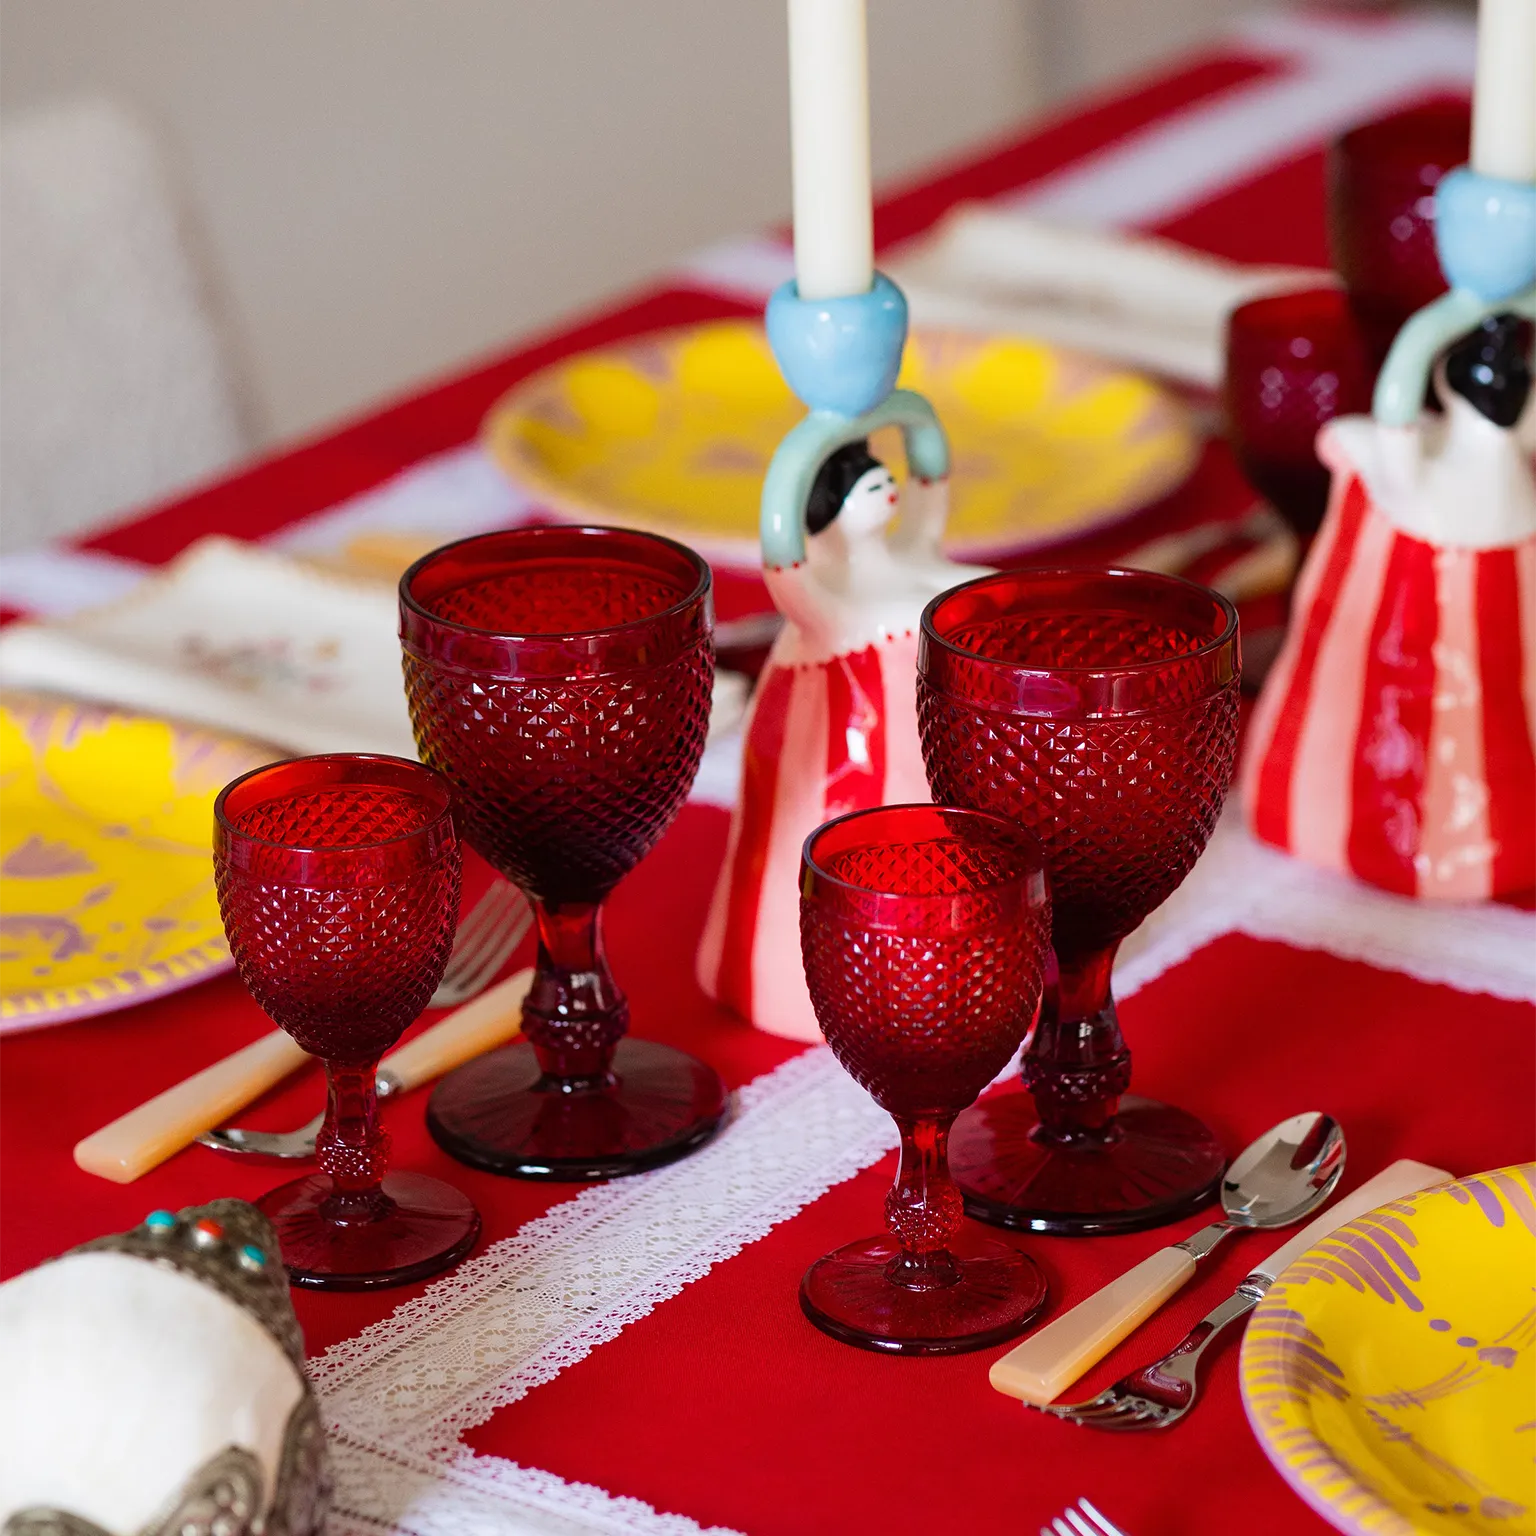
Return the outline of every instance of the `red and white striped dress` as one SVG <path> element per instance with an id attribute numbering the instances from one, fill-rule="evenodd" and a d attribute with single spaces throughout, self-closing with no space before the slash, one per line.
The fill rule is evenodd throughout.
<path id="1" fill-rule="evenodd" d="M 799 937 L 799 874 L 802 843 L 822 822 L 855 809 L 931 799 L 918 740 L 915 699 L 917 637 L 908 629 L 846 654 L 800 663 L 770 659 L 760 679 L 746 726 L 741 793 L 733 815 L 726 856 L 698 956 L 698 975 L 705 992 L 766 1031 L 798 1040 L 821 1038 L 804 980 Z"/>
<path id="2" fill-rule="evenodd" d="M 1255 835 L 1316 865 L 1343 870 L 1387 890 L 1428 899 L 1470 900 L 1521 892 L 1536 885 L 1536 535 L 1489 548 L 1430 542 L 1397 526 L 1374 499 L 1342 436 L 1330 426 L 1321 435 L 1318 450 L 1334 471 L 1331 506 L 1299 580 L 1289 634 L 1255 712 L 1243 772 L 1245 808 Z"/>

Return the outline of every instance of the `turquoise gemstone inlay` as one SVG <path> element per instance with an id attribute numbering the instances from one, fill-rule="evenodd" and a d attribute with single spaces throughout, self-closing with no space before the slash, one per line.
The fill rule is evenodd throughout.
<path id="1" fill-rule="evenodd" d="M 144 1220 L 144 1225 L 153 1231 L 163 1231 L 176 1227 L 177 1219 L 173 1212 L 162 1209 L 158 1209 L 149 1213 Z"/>
<path id="2" fill-rule="evenodd" d="M 252 1268 L 258 1268 L 264 1266 L 266 1259 L 265 1251 L 257 1245 L 251 1244 L 244 1244 L 240 1251 L 240 1258 Z"/>

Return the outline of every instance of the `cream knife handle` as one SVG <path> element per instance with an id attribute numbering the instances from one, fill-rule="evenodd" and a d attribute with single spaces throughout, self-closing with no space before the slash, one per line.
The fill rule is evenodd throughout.
<path id="1" fill-rule="evenodd" d="M 129 1183 L 271 1088 L 309 1058 L 287 1034 L 277 1030 L 167 1090 L 78 1142 L 73 1155 L 79 1168 L 115 1182 Z"/>
<path id="2" fill-rule="evenodd" d="M 516 1036 L 521 1031 L 522 1005 L 532 981 L 533 971 L 526 968 L 494 986 L 421 1033 L 380 1062 L 380 1071 L 397 1079 L 399 1092 L 414 1088 Z"/>
<path id="3" fill-rule="evenodd" d="M 988 1377 L 995 1390 L 1028 1402 L 1045 1405 L 1087 1370 L 1183 1286 L 1195 1271 L 1196 1261 L 1185 1249 L 1172 1246 L 1163 1248 L 1031 1336 L 993 1364 Z"/>

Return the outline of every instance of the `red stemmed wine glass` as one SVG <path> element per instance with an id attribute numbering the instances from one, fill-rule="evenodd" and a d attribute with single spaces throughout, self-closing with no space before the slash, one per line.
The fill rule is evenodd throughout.
<path id="1" fill-rule="evenodd" d="M 1434 196 L 1442 176 L 1470 159 L 1471 110 L 1468 101 L 1441 99 L 1414 105 L 1348 131 L 1329 145 L 1327 208 L 1330 253 L 1363 328 L 1374 366 L 1378 367 L 1404 321 L 1447 289 L 1434 240 Z"/>
<path id="2" fill-rule="evenodd" d="M 1344 292 L 1332 287 L 1264 296 L 1237 307 L 1227 321 L 1223 406 L 1229 440 L 1249 484 L 1270 502 L 1303 541 L 1309 541 L 1320 525 L 1327 505 L 1332 477 L 1313 446 L 1319 429 L 1336 416 L 1369 410 L 1373 373 L 1362 331 Z"/>
<path id="3" fill-rule="evenodd" d="M 807 839 L 802 858 L 801 943 L 810 996 L 827 1042 L 845 1069 L 895 1119 L 901 1135 L 900 1171 L 886 1201 L 886 1235 L 854 1242 L 816 1261 L 801 1281 L 801 1308 L 818 1327 L 849 1344 L 891 1353 L 938 1354 L 986 1347 L 1020 1333 L 1044 1303 L 1046 1283 L 1032 1259 L 1005 1244 L 964 1233 L 962 1200 L 949 1175 L 946 1150 L 950 1125 L 1018 1050 L 1038 1006 L 1049 941 L 1050 911 L 1040 850 L 1014 823 L 976 812 L 910 804 L 856 812 L 827 823 Z"/>
<path id="4" fill-rule="evenodd" d="M 378 1061 L 425 1008 L 443 973 L 452 943 L 459 899 L 461 862 L 448 785 L 428 769 L 396 758 L 351 754 L 304 758 L 260 768 L 231 782 L 215 801 L 214 857 L 217 891 L 224 927 L 242 980 L 269 1017 L 325 1064 L 329 1088 L 326 1116 L 316 1141 L 319 1172 L 281 1186 L 255 1202 L 277 1227 L 283 1261 L 294 1284 L 330 1289 L 365 1289 L 413 1281 L 446 1268 L 470 1250 L 480 1229 L 480 1217 L 468 1198 L 441 1180 L 414 1173 L 386 1173 L 391 1139 L 379 1123 L 375 1087 Z"/>
<path id="5" fill-rule="evenodd" d="M 710 569 L 691 549 L 648 533 L 604 527 L 545 527 L 493 533 L 450 544 L 415 563 L 401 581 L 401 630 L 408 701 L 422 758 L 452 783 L 461 833 L 476 851 L 533 899 L 539 938 L 535 977 L 523 1009 L 523 1040 L 455 1070 L 436 1088 L 428 1108 L 428 1128 L 447 1152 L 476 1167 L 527 1178 L 590 1179 L 640 1171 L 679 1158 L 713 1134 L 724 1112 L 724 1086 L 714 1069 L 677 1049 L 627 1037 L 629 1006 L 606 964 L 601 928 L 602 902 L 676 818 L 697 770 L 708 728 L 714 665 Z"/>
<path id="6" fill-rule="evenodd" d="M 1203 1123 L 1182 1110 L 1125 1094 L 1132 1074 L 1111 991 L 1111 969 L 1118 943 L 1183 880 L 1206 845 L 1229 787 L 1235 759 L 1239 703 L 1238 619 L 1233 607 L 1219 595 L 1181 579 L 1134 570 L 1025 570 L 988 575 L 939 595 L 923 613 L 919 655 L 918 710 L 924 757 L 935 799 L 1010 816 L 1040 841 L 1050 876 L 1056 973 L 1022 1064 L 1022 1082 L 987 1098 L 957 1121 L 951 1141 L 952 1165 L 971 1214 L 1002 1225 L 1062 1233 L 1125 1231 L 1159 1224 L 1195 1209 L 1213 1195 L 1224 1166 L 1223 1150 Z"/>

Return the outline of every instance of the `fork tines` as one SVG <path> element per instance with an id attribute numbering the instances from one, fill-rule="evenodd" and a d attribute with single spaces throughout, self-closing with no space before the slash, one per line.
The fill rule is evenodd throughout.
<path id="1" fill-rule="evenodd" d="M 1121 1530 L 1098 1511 L 1092 1503 L 1084 1497 L 1068 1508 L 1048 1526 L 1041 1528 L 1040 1536 L 1126 1536 Z"/>

